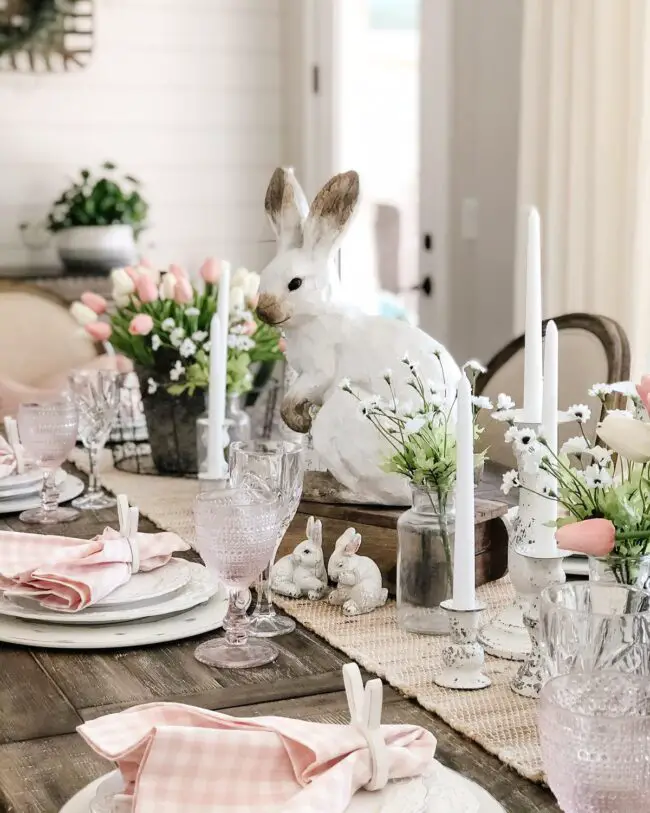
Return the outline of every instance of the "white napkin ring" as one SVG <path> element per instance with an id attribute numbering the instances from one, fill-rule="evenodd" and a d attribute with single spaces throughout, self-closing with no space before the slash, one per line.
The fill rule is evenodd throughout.
<path id="1" fill-rule="evenodd" d="M 25 466 L 24 450 L 20 442 L 18 429 L 16 420 L 9 416 L 5 416 L 4 420 L 4 424 L 7 440 L 13 451 L 16 465 L 16 474 L 24 474 Z"/>
<path id="2" fill-rule="evenodd" d="M 383 687 L 380 679 L 369 680 L 364 689 L 360 670 L 356 663 L 350 663 L 343 666 L 344 685 L 351 718 L 351 724 L 366 740 L 371 758 L 372 775 L 370 780 L 365 787 L 369 791 L 379 790 L 385 787 L 388 781 L 388 771 L 389 765 L 387 749 L 381 730 L 381 714 L 383 698 Z"/>
<path id="3" fill-rule="evenodd" d="M 119 532 L 128 542 L 131 552 L 131 573 L 134 574 L 138 572 L 140 567 L 140 556 L 139 545 L 137 539 L 137 535 L 139 520 L 139 511 L 137 507 L 129 507 L 127 495 L 121 494 L 117 496 L 117 504 L 119 524 Z"/>

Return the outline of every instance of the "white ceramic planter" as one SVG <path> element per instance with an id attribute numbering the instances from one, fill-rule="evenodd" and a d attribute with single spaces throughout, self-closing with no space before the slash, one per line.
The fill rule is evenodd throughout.
<path id="1" fill-rule="evenodd" d="M 132 226 L 128 225 L 111 225 L 109 226 L 83 226 L 70 228 L 57 232 L 55 236 L 58 252 L 62 263 L 67 272 L 96 273 L 107 273 L 114 268 L 133 264 L 138 260 Z"/>

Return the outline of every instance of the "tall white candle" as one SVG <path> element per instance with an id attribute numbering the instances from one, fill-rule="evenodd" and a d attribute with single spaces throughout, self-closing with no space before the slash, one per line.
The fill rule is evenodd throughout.
<path id="1" fill-rule="evenodd" d="M 456 515 L 454 543 L 453 582 L 453 605 L 455 609 L 467 610 L 475 608 L 475 535 L 474 498 L 474 455 L 471 387 L 468 378 L 463 374 L 458 387 L 457 421 L 456 428 Z"/>
<path id="2" fill-rule="evenodd" d="M 223 429 L 224 425 L 223 412 L 220 406 L 222 400 L 221 394 L 225 386 L 225 369 L 222 363 L 222 355 L 219 351 L 222 340 L 221 324 L 219 315 L 215 314 L 211 320 L 210 333 L 210 362 L 209 385 L 208 424 L 208 457 L 207 474 L 209 478 L 219 479 L 223 474 L 225 461 L 223 451 Z"/>
<path id="3" fill-rule="evenodd" d="M 542 289 L 541 266 L 541 229 L 539 212 L 533 206 L 529 212 L 527 220 L 526 247 L 526 307 L 524 373 L 524 399 L 523 403 L 524 419 L 527 423 L 538 423 L 542 421 L 543 377 L 542 331 Z"/>
<path id="4" fill-rule="evenodd" d="M 219 283 L 218 310 L 221 334 L 219 348 L 223 377 L 220 381 L 219 395 L 220 399 L 218 405 L 222 431 L 223 432 L 225 425 L 226 401 L 226 388 L 227 380 L 226 376 L 228 353 L 228 341 L 230 317 L 230 290 L 231 270 L 230 263 L 222 260 L 221 267 L 221 275 Z"/>
<path id="5" fill-rule="evenodd" d="M 547 325 L 544 347 L 543 394 L 542 433 L 551 451 L 556 455 L 558 447 L 558 368 L 559 360 L 557 327 L 553 321 L 549 321 Z M 557 502 L 546 498 L 542 498 L 540 508 L 542 523 L 537 538 L 537 542 L 541 550 L 551 554 L 556 552 L 555 528 L 548 525 L 557 520 L 558 509 Z M 557 481 L 544 473 L 545 481 L 554 491 L 557 487 Z"/>

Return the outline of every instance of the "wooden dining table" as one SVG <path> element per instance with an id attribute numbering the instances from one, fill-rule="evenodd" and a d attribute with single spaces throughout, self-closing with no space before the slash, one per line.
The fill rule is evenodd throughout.
<path id="1" fill-rule="evenodd" d="M 300 625 L 294 633 L 275 639 L 281 653 L 274 663 L 249 670 L 214 669 L 200 664 L 192 655 L 197 644 L 216 633 L 172 643 L 125 649 L 82 651 L 29 648 L 0 643 L 0 813 L 57 813 L 66 801 L 87 784 L 110 770 L 110 765 L 94 753 L 75 731 L 82 722 L 141 703 L 156 701 L 181 702 L 238 716 L 279 715 L 329 723 L 344 723 L 350 720 L 341 670 L 349 658 Z M 528 781 L 429 712 L 386 685 L 382 722 L 419 724 L 437 737 L 436 757 L 444 764 L 485 787 L 509 813 L 556 813 L 560 810 L 548 789 Z M 88 539 L 118 520 L 112 509 L 85 513 L 76 521 L 61 527 L 48 528 L 48 532 Z M 0 530 L 32 531 L 13 515 L 0 518 Z M 158 530 L 150 521 L 141 519 L 141 531 Z"/>

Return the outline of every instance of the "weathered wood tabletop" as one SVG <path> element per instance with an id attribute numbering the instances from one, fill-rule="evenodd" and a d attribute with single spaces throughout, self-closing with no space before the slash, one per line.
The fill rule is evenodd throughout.
<path id="1" fill-rule="evenodd" d="M 90 781 L 108 771 L 110 766 L 87 747 L 74 729 L 85 720 L 136 704 L 158 700 L 180 701 L 237 715 L 282 715 L 327 722 L 347 722 L 347 707 L 340 668 L 348 658 L 300 626 L 295 633 L 276 640 L 282 654 L 273 664 L 251 670 L 214 670 L 193 659 L 195 645 L 215 633 L 176 643 L 130 649 L 92 652 L 33 649 L 0 644 L 0 813 L 56 813 L 68 799 Z M 553 813 L 560 811 L 549 791 L 523 778 L 413 702 L 386 687 L 383 720 L 388 723 L 403 722 L 418 724 L 433 732 L 438 740 L 437 757 L 446 765 L 477 781 L 501 802 L 508 813 Z M 116 520 L 114 510 L 85 514 L 78 521 L 50 531 L 88 538 Z M 15 516 L 0 518 L 0 530 L 28 530 Z M 155 530 L 155 526 L 143 518 L 141 530 Z"/>

